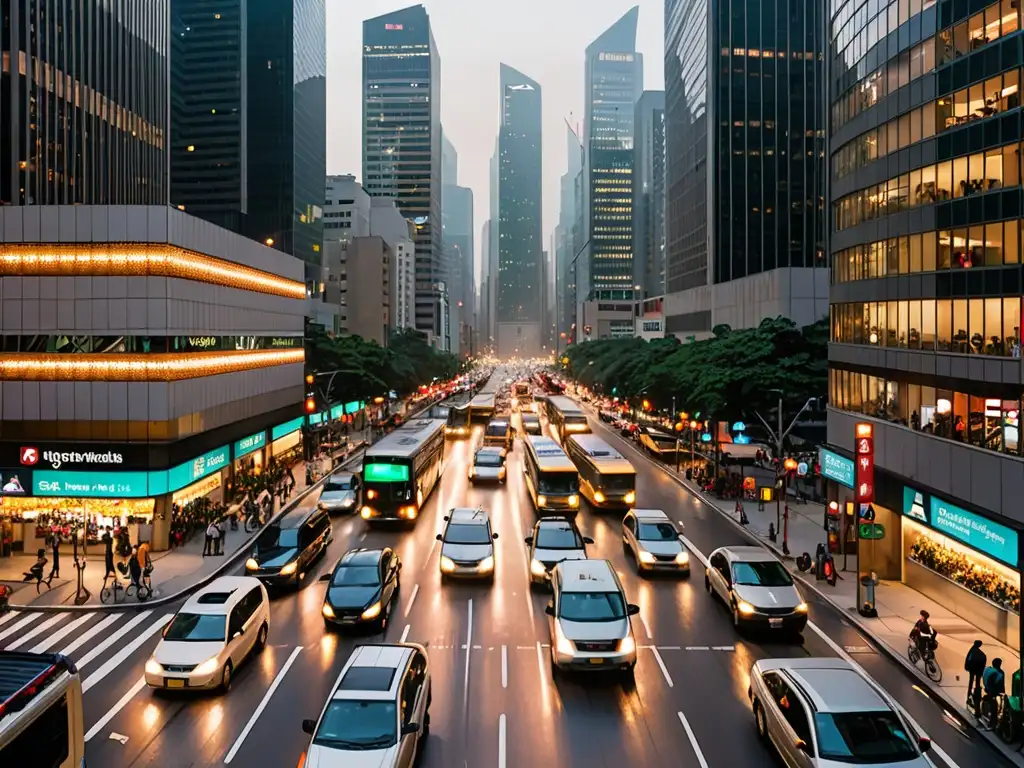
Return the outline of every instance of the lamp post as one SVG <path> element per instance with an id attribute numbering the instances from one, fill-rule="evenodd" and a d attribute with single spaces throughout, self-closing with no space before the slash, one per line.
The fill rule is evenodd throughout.
<path id="1" fill-rule="evenodd" d="M 691 481 L 695 475 L 695 432 L 698 424 L 695 420 L 690 422 L 691 452 Z"/>
<path id="2" fill-rule="evenodd" d="M 784 505 L 783 532 L 783 553 L 786 555 L 790 554 L 788 543 L 788 522 L 789 518 L 788 507 L 788 478 L 790 472 L 796 470 L 798 463 L 794 458 L 787 458 L 783 464 L 784 473 L 783 476 L 783 496 L 787 498 Z"/>

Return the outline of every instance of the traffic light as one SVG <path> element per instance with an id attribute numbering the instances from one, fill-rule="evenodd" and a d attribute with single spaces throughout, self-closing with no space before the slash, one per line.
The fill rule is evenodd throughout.
<path id="1" fill-rule="evenodd" d="M 313 386 L 315 379 L 315 375 L 312 373 L 310 373 L 305 376 L 305 381 L 308 386 Z"/>
<path id="2" fill-rule="evenodd" d="M 305 412 L 310 415 L 316 411 L 316 399 L 312 396 L 308 396 L 305 400 Z"/>

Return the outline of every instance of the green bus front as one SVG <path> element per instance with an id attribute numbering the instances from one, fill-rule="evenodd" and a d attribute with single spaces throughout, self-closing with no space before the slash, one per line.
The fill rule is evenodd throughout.
<path id="1" fill-rule="evenodd" d="M 361 518 L 368 521 L 379 520 L 414 521 L 418 516 L 421 503 L 410 461 L 403 459 L 379 459 L 375 457 L 364 464 L 362 472 L 363 488 L 363 505 L 360 511 Z"/>

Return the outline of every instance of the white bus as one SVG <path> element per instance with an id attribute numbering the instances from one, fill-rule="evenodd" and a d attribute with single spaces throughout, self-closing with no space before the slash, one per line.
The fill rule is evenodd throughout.
<path id="1" fill-rule="evenodd" d="M 392 432 L 366 451 L 362 466 L 363 504 L 359 514 L 365 520 L 416 520 L 422 506 L 440 479 L 444 464 L 446 419 L 418 419 L 408 422 Z"/>

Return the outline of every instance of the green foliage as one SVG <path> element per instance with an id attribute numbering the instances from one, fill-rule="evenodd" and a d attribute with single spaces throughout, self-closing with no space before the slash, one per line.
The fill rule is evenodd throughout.
<path id="1" fill-rule="evenodd" d="M 422 384 L 428 384 L 435 378 L 442 380 L 453 378 L 459 371 L 459 363 L 454 355 L 437 351 L 428 345 L 422 334 L 410 329 L 394 332 L 386 348 L 355 335 L 332 337 L 319 325 L 308 323 L 306 333 L 306 369 L 313 372 L 341 371 L 334 378 L 331 392 L 326 394 L 332 402 L 345 399 L 371 399 L 393 390 L 404 396 Z M 328 387 L 330 377 L 321 377 L 318 387 Z"/>
<path id="2" fill-rule="evenodd" d="M 757 328 L 734 330 L 726 325 L 716 326 L 710 339 L 682 344 L 672 337 L 649 342 L 638 339 L 617 339 L 586 342 L 568 347 L 568 372 L 579 381 L 608 395 L 616 386 L 618 395 L 633 400 L 648 399 L 658 408 L 668 407 L 674 397 L 678 411 L 702 412 L 723 420 L 737 420 L 752 416 L 753 411 L 767 412 L 777 404 L 779 390 L 783 391 L 786 410 L 798 408 L 810 397 L 825 396 L 827 387 L 827 357 L 828 323 L 825 319 L 801 330 L 788 318 L 766 318 Z"/>

